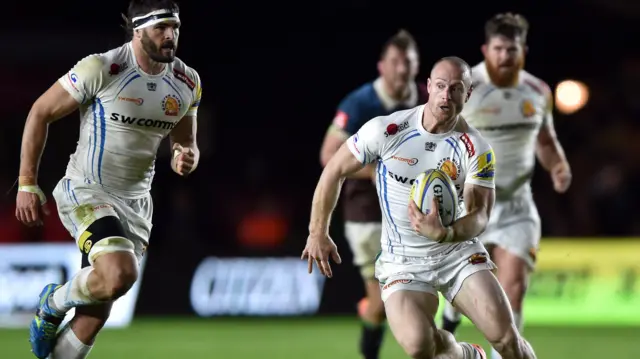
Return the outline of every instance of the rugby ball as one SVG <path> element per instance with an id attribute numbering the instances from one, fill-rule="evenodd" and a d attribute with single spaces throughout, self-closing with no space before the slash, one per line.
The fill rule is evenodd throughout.
<path id="1" fill-rule="evenodd" d="M 458 213 L 458 196 L 455 185 L 449 176 L 441 170 L 437 169 L 431 169 L 418 175 L 414 181 L 411 189 L 410 196 L 420 210 L 426 214 L 430 213 L 433 197 L 437 199 L 439 206 L 439 213 L 443 226 L 449 226 L 456 220 Z"/>

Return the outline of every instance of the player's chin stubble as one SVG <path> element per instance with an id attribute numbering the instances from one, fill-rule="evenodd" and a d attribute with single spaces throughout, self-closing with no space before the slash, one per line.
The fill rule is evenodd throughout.
<path id="1" fill-rule="evenodd" d="M 144 50 L 153 61 L 161 63 L 170 63 L 174 61 L 174 55 L 166 56 L 162 55 L 161 51 L 163 47 L 169 47 L 166 45 L 171 45 L 172 50 L 173 48 L 173 53 L 175 53 L 175 48 L 171 42 L 164 43 L 160 49 L 149 37 L 144 34 L 141 40 L 142 46 Z"/>

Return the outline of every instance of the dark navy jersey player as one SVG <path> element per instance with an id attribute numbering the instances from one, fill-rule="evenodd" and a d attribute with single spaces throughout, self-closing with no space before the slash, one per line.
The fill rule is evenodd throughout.
<path id="1" fill-rule="evenodd" d="M 321 162 L 324 167 L 341 145 L 363 125 L 372 118 L 411 108 L 427 101 L 426 86 L 417 84 L 415 80 L 419 68 L 418 48 L 412 36 L 404 30 L 397 33 L 384 44 L 378 64 L 379 77 L 348 94 L 339 104 L 336 115 L 326 134 L 321 151 Z M 345 234 L 352 251 L 355 265 L 358 266 L 365 282 L 367 297 L 360 313 L 363 323 L 363 328 L 360 346 L 362 356 L 366 359 L 378 358 L 383 333 L 385 314 L 378 281 L 374 278 L 374 267 L 375 257 L 380 250 L 381 224 L 381 215 L 380 206 L 374 183 L 375 165 L 371 164 L 365 167 L 346 181 L 343 187 L 342 198 L 345 226 Z M 387 135 L 392 135 L 404 129 L 397 127 L 387 128 Z"/>

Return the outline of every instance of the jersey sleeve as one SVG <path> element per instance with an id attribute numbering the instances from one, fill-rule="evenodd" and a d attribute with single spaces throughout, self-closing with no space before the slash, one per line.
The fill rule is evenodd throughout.
<path id="1" fill-rule="evenodd" d="M 363 115 L 360 102 L 355 94 L 350 94 L 340 102 L 332 125 L 344 131 L 350 135 L 354 134 L 359 130 L 361 123 L 361 119 Z"/>
<path id="2" fill-rule="evenodd" d="M 347 146 L 355 157 L 364 165 L 375 162 L 378 158 L 382 157 L 383 148 L 385 139 L 384 136 L 384 129 L 381 117 L 377 117 L 370 120 L 366 123 L 353 135 L 347 140 Z"/>
<path id="3" fill-rule="evenodd" d="M 202 95 L 201 79 L 196 71 L 192 69 L 192 73 L 195 80 L 194 94 L 194 98 L 185 116 L 197 116 L 197 112 L 199 107 Z"/>
<path id="4" fill-rule="evenodd" d="M 465 146 L 469 158 L 467 166 L 468 166 L 466 173 L 465 184 L 471 184 L 489 188 L 495 188 L 495 157 L 493 149 L 484 139 L 479 136 L 474 136 L 466 133 L 461 136 L 461 139 Z"/>
<path id="5" fill-rule="evenodd" d="M 99 55 L 90 55 L 79 61 L 71 70 L 61 77 L 58 81 L 67 92 L 77 101 L 81 104 L 85 103 L 96 97 L 102 86 L 104 80 L 103 67 L 103 62 Z"/>

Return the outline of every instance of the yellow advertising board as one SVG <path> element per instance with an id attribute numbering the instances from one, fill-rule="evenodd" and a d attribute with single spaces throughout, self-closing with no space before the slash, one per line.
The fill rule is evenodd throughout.
<path id="1" fill-rule="evenodd" d="M 525 321 L 527 325 L 625 325 L 636 326 L 640 325 L 640 239 L 636 238 L 563 239 L 559 238 L 542 239 L 535 273 L 533 273 L 524 306 Z"/>

